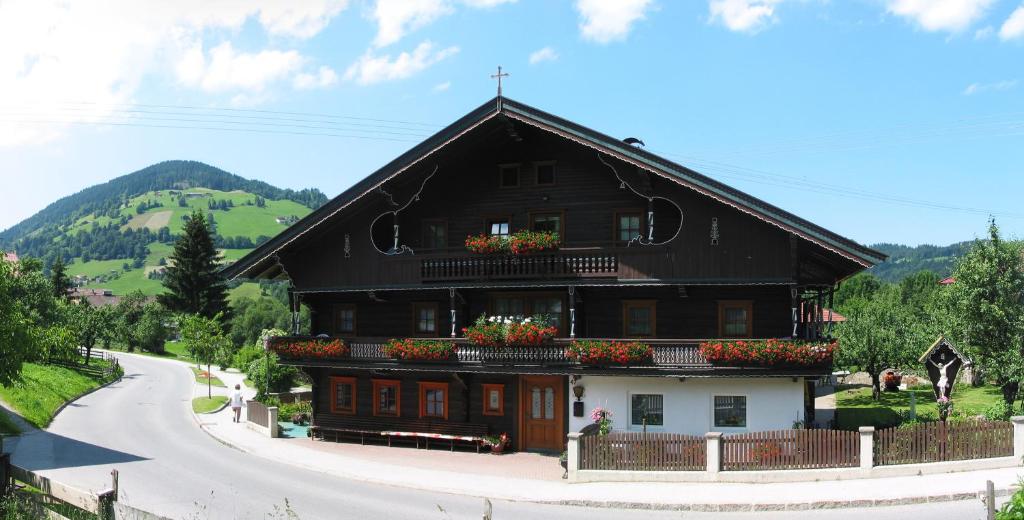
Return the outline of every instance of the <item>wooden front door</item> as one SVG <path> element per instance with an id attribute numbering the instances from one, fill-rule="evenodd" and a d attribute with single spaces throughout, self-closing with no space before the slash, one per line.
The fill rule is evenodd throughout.
<path id="1" fill-rule="evenodd" d="M 547 450 L 559 452 L 563 450 L 565 441 L 564 422 L 565 380 L 560 376 L 523 376 L 520 380 L 520 422 L 522 426 L 522 435 L 521 450 Z"/>

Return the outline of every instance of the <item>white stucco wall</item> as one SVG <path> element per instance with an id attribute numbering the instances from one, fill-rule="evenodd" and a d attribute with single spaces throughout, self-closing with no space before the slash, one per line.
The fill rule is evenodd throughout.
<path id="1" fill-rule="evenodd" d="M 638 431 L 642 428 L 630 426 L 630 394 L 663 394 L 664 427 L 648 427 L 648 431 L 659 431 L 699 435 L 712 431 L 728 433 L 785 429 L 792 428 L 794 421 L 803 420 L 804 405 L 803 380 L 799 379 L 795 382 L 790 378 L 688 378 L 681 382 L 678 378 L 602 376 L 584 376 L 568 388 L 569 431 L 577 431 L 592 423 L 590 413 L 598 405 L 613 412 L 613 430 Z M 742 395 L 747 397 L 747 428 L 713 428 L 713 399 L 715 395 L 730 396 Z M 572 403 L 576 400 L 571 389 L 575 384 L 585 387 L 584 404 L 584 417 L 572 417 Z"/>

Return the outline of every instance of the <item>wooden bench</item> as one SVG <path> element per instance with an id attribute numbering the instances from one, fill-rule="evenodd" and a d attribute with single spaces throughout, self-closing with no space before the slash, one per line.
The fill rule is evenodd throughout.
<path id="1" fill-rule="evenodd" d="M 456 442 L 469 443 L 479 452 L 488 430 L 487 425 L 468 423 L 456 423 L 423 419 L 408 419 L 375 417 L 341 416 L 330 414 L 318 414 L 315 418 L 311 431 L 314 438 L 318 436 L 325 441 L 329 434 L 336 442 L 342 436 L 358 436 L 361 444 L 365 444 L 367 436 L 386 439 L 389 447 L 394 439 L 409 439 L 414 440 L 418 449 L 422 438 L 428 450 L 431 440 L 448 441 L 452 452 Z"/>

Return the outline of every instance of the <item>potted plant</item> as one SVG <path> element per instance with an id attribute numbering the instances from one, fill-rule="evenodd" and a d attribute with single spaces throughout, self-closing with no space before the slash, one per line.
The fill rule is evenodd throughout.
<path id="1" fill-rule="evenodd" d="M 563 451 L 559 457 L 559 464 L 563 468 L 564 472 L 562 479 L 567 478 L 568 474 L 568 451 Z"/>
<path id="2" fill-rule="evenodd" d="M 484 444 L 490 446 L 492 454 L 502 454 L 506 447 L 510 445 L 510 436 L 504 432 L 496 436 L 484 436 Z"/>
<path id="3" fill-rule="evenodd" d="M 472 326 L 462 328 L 465 336 L 473 345 L 493 347 L 517 345 L 522 346 L 538 346 L 553 338 L 557 333 L 557 328 L 549 324 L 547 317 L 538 315 L 529 317 L 515 316 L 492 316 L 480 315 Z"/>
<path id="4" fill-rule="evenodd" d="M 412 338 L 392 339 L 385 343 L 383 350 L 386 355 L 398 360 L 417 361 L 441 361 L 450 359 L 455 355 L 456 349 L 455 345 L 452 341 L 424 340 Z"/>
<path id="5" fill-rule="evenodd" d="M 653 358 L 653 350 L 649 345 L 638 342 L 608 341 L 598 340 L 574 340 L 567 348 L 565 354 L 567 358 L 586 365 L 623 366 L 649 363 Z"/>

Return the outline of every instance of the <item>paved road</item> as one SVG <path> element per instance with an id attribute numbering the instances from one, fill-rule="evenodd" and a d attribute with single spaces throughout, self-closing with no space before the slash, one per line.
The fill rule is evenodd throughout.
<path id="1" fill-rule="evenodd" d="M 74 486 L 96 490 L 109 486 L 111 469 L 119 469 L 122 500 L 137 507 L 172 518 L 244 519 L 285 517 L 272 515 L 276 508 L 283 510 L 286 498 L 301 520 L 364 518 L 412 519 L 481 519 L 482 499 L 417 491 L 347 480 L 271 461 L 223 445 L 199 429 L 189 411 L 194 376 L 181 364 L 135 356 L 121 356 L 125 379 L 74 402 L 57 417 L 48 431 L 28 433 L 13 443 L 14 462 Z M 977 501 L 883 508 L 808 512 L 726 514 L 598 509 L 495 501 L 495 520 L 554 518 L 574 520 L 683 518 L 690 519 L 856 519 L 876 516 L 907 515 L 953 519 L 984 518 Z"/>

